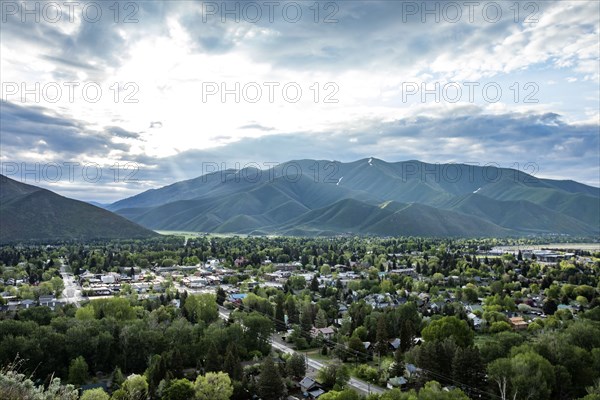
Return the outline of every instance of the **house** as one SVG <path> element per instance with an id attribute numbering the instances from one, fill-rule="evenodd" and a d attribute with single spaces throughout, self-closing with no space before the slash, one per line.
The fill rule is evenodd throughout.
<path id="1" fill-rule="evenodd" d="M 311 399 L 315 399 L 319 398 L 322 394 L 327 393 L 321 388 L 315 388 L 315 389 L 308 391 L 308 398 Z"/>
<path id="2" fill-rule="evenodd" d="M 419 369 L 413 364 L 409 363 L 405 365 L 405 376 L 409 379 L 416 377 L 418 375 Z"/>
<path id="3" fill-rule="evenodd" d="M 237 304 L 241 304 L 244 298 L 245 299 L 247 295 L 248 294 L 242 293 L 234 293 L 229 295 L 227 300 L 232 303 Z"/>
<path id="4" fill-rule="evenodd" d="M 400 340 L 399 338 L 396 338 L 389 340 L 389 349 L 392 351 L 396 351 L 400 346 Z"/>
<path id="5" fill-rule="evenodd" d="M 54 296 L 50 295 L 46 295 L 44 296 L 40 296 L 39 299 L 39 305 L 42 306 L 54 307 L 56 304 L 56 299 Z"/>
<path id="6" fill-rule="evenodd" d="M 312 399 L 316 399 L 326 392 L 322 389 L 320 385 L 312 378 L 307 376 L 302 379 L 299 383 L 300 388 L 305 398 Z"/>
<path id="7" fill-rule="evenodd" d="M 107 287 L 96 286 L 98 287 L 93 287 L 88 290 L 87 292 L 88 296 L 108 296 L 112 294 L 110 289 Z"/>
<path id="8" fill-rule="evenodd" d="M 306 376 L 299 383 L 300 388 L 303 393 L 308 393 L 308 391 L 316 388 L 319 386 L 318 384 L 313 378 Z"/>
<path id="9" fill-rule="evenodd" d="M 509 323 L 513 329 L 514 330 L 522 330 L 527 329 L 528 325 L 529 324 L 525 321 L 524 321 L 523 317 L 511 317 L 513 318 L 509 318 Z"/>
<path id="10" fill-rule="evenodd" d="M 402 376 L 398 377 L 391 378 L 387 381 L 387 385 L 386 385 L 388 389 L 400 388 L 406 385 L 408 382 L 406 378 Z"/>
<path id="11" fill-rule="evenodd" d="M 481 327 L 482 321 L 477 315 L 472 312 L 470 312 L 467 316 L 473 323 L 473 325 L 475 329 L 479 329 Z"/>
<path id="12" fill-rule="evenodd" d="M 332 338 L 335 331 L 330 327 L 323 328 L 319 328 L 313 327 L 310 332 L 310 333 L 313 338 L 322 337 L 325 339 L 329 339 L 328 340 Z"/>
<path id="13" fill-rule="evenodd" d="M 186 278 L 185 277 L 182 281 L 182 282 L 186 287 L 193 288 L 200 288 L 204 287 L 207 283 L 207 280 L 204 278 L 196 276 L 191 276 Z"/>
<path id="14" fill-rule="evenodd" d="M 27 309 L 31 307 L 35 306 L 35 301 L 28 299 L 21 301 L 21 308 L 23 308 Z"/>
<path id="15" fill-rule="evenodd" d="M 107 284 L 111 284 L 115 283 L 115 275 L 111 275 L 113 274 L 109 275 L 102 275 L 101 278 L 102 283 Z"/>
<path id="16" fill-rule="evenodd" d="M 7 301 L 15 300 L 17 297 L 13 295 L 9 292 L 2 292 L 1 294 L 0 292 L 0 297 Z"/>

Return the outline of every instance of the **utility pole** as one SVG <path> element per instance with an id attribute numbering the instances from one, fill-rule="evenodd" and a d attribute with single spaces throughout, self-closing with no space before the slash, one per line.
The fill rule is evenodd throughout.
<path id="1" fill-rule="evenodd" d="M 305 362 L 305 367 L 307 371 L 309 366 L 308 362 L 307 351 L 305 350 L 304 354 Z"/>

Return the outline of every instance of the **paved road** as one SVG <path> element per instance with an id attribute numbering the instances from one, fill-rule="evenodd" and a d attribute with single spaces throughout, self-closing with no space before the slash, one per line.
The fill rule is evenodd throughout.
<path id="1" fill-rule="evenodd" d="M 81 288 L 74 278 L 72 274 L 67 272 L 66 269 L 67 266 L 63 264 L 60 269 L 60 273 L 64 283 L 63 297 L 67 303 L 71 303 L 79 307 L 81 302 L 87 298 L 82 296 Z"/>
<path id="2" fill-rule="evenodd" d="M 385 392 L 385 389 L 370 384 L 362 380 L 352 377 L 351 376 L 348 385 L 363 394 L 367 394 L 374 393 L 381 394 Z M 272 337 L 271 342 L 272 347 L 285 353 L 292 354 L 296 351 L 285 344 Z M 325 367 L 325 364 L 317 360 L 305 355 L 308 366 L 316 370 L 319 370 Z M 226 320 L 229 318 L 230 311 L 223 307 L 219 307 L 219 316 Z"/>

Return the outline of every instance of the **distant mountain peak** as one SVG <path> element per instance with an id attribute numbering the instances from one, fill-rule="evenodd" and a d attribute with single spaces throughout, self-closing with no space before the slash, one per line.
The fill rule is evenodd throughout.
<path id="1" fill-rule="evenodd" d="M 538 178 L 516 170 L 456 163 L 430 164 L 415 160 L 390 163 L 372 156 L 352 162 L 304 159 L 282 163 L 262 172 L 262 179 L 245 179 L 242 172 L 235 173 L 235 179 L 224 179 L 216 172 L 188 181 L 179 182 L 114 203 L 108 208 L 149 228 L 156 229 L 212 232 L 294 234 L 317 234 L 321 232 L 353 232 L 359 234 L 380 234 L 393 235 L 416 234 L 440 236 L 449 235 L 470 235 L 563 234 L 580 235 L 597 234 L 600 226 L 600 190 L 572 181 L 560 181 Z"/>

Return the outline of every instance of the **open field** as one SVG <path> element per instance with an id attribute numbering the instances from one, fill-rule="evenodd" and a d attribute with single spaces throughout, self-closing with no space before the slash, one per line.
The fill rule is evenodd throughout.
<path id="1" fill-rule="evenodd" d="M 559 250 L 563 249 L 576 250 L 584 250 L 591 251 L 600 252 L 600 243 L 549 243 L 551 244 L 535 245 L 522 245 L 518 246 L 514 245 L 510 246 L 498 246 L 494 248 L 504 250 L 531 250 L 552 249 Z"/>

